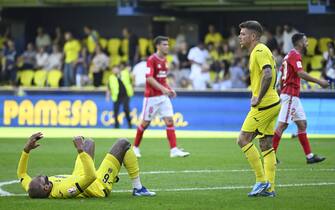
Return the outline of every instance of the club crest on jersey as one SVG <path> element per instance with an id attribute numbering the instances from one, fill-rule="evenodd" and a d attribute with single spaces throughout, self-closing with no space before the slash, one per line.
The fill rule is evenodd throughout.
<path id="1" fill-rule="evenodd" d="M 76 194 L 77 190 L 75 187 L 72 187 L 67 190 L 69 194 L 73 195 Z"/>
<path id="2" fill-rule="evenodd" d="M 301 61 L 297 61 L 297 63 L 296 63 L 298 68 L 302 68 L 302 64 Z"/>

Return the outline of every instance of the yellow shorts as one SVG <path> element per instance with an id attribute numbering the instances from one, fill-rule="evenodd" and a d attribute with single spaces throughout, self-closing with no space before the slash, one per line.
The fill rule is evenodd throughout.
<path id="1" fill-rule="evenodd" d="M 259 137 L 264 137 L 264 135 L 273 135 L 274 133 L 276 122 L 280 109 L 280 101 L 278 101 L 278 102 L 262 108 L 256 107 L 257 108 L 251 107 L 251 108 L 242 126 L 241 130 L 245 132 L 256 132 L 261 136 Z"/>
<path id="2" fill-rule="evenodd" d="M 80 197 L 107 197 L 111 191 L 113 183 L 117 182 L 118 177 L 117 176 L 120 170 L 121 165 L 120 164 L 118 160 L 112 155 L 108 153 L 105 157 L 96 173 L 97 179 L 87 188 L 84 191 Z M 82 164 L 79 158 L 77 158 L 75 166 L 73 173 L 73 175 L 79 175 L 83 173 L 83 171 Z"/>

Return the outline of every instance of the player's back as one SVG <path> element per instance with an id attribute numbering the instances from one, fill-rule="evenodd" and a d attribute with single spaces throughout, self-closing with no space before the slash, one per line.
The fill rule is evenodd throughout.
<path id="1" fill-rule="evenodd" d="M 259 94 L 261 87 L 261 81 L 263 77 L 263 68 L 267 66 L 271 67 L 272 75 L 272 80 L 268 89 L 258 107 L 262 107 L 270 105 L 279 101 L 279 97 L 276 90 L 276 81 L 277 73 L 275 67 L 275 62 L 273 56 L 271 52 L 267 46 L 261 43 L 258 43 L 253 50 L 250 55 L 250 64 L 249 62 L 250 75 L 252 95 L 257 97 Z"/>
<path id="2" fill-rule="evenodd" d="M 300 78 L 298 75 L 298 71 L 303 71 L 302 64 L 302 59 L 300 53 L 294 49 L 292 49 L 284 58 L 282 65 L 280 69 L 281 73 L 282 73 L 281 82 L 281 93 L 290 95 L 295 96 L 299 96 L 300 94 Z"/>
<path id="3" fill-rule="evenodd" d="M 168 87 L 166 79 L 167 77 L 168 67 L 167 62 L 165 58 L 160 58 L 155 52 L 154 54 L 150 56 L 147 60 L 147 67 L 146 78 L 151 77 L 152 77 L 159 83 L 165 87 L 169 88 Z M 150 97 L 163 95 L 163 93 L 155 88 L 151 86 L 151 84 L 146 81 L 145 93 L 145 97 Z"/>

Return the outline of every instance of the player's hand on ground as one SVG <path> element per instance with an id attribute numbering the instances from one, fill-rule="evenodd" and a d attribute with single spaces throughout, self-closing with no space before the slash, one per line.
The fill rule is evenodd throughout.
<path id="1" fill-rule="evenodd" d="M 83 152 L 84 148 L 84 143 L 83 139 L 84 140 L 82 136 L 75 136 L 73 139 L 73 141 L 74 145 L 78 152 L 79 153 Z"/>
<path id="2" fill-rule="evenodd" d="M 251 99 L 251 106 L 253 107 L 257 107 L 255 106 L 259 105 L 260 101 L 258 97 L 254 97 L 254 95 Z"/>
<path id="3" fill-rule="evenodd" d="M 327 80 L 321 79 L 319 83 L 319 85 L 323 88 L 327 88 L 329 86 L 329 82 Z"/>
<path id="4" fill-rule="evenodd" d="M 43 134 L 40 132 L 36 132 L 38 133 L 35 133 L 29 137 L 29 138 L 24 148 L 24 151 L 28 153 L 33 149 L 34 149 L 40 146 L 40 144 L 37 144 L 37 140 L 38 141 L 43 138 Z"/>

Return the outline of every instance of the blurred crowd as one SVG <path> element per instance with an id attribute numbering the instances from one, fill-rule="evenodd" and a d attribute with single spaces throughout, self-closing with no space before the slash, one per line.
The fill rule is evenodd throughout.
<path id="1" fill-rule="evenodd" d="M 127 27 L 122 30 L 122 37 L 116 37 L 108 39 L 100 36 L 99 32 L 90 26 L 83 26 L 83 33 L 85 38 L 81 40 L 73 37 L 72 33 L 57 27 L 51 37 L 42 27 L 37 27 L 35 43 L 27 43 L 24 52 L 18 54 L 15 44 L 8 34 L 0 35 L 1 61 L 1 75 L 0 83 L 4 85 L 42 86 L 67 87 L 75 86 L 79 87 L 88 86 L 98 87 L 106 85 L 113 68 L 117 67 L 131 72 L 133 79 L 133 86 L 142 88 L 145 84 L 146 58 L 154 52 L 154 47 L 150 38 L 139 37 Z M 174 88 L 183 88 L 193 90 L 222 90 L 234 88 L 248 88 L 250 83 L 248 69 L 248 53 L 240 47 L 238 36 L 239 29 L 235 27 L 230 28 L 229 35 L 225 37 L 217 31 L 214 25 L 209 25 L 207 35 L 195 46 L 191 46 L 185 34 L 181 31 L 170 39 L 170 53 L 167 57 L 169 67 L 168 82 Z M 303 61 L 305 70 L 318 77 L 324 77 L 332 83 L 331 88 L 335 89 L 335 52 L 334 41 L 329 38 L 319 39 L 309 37 L 310 45 L 305 54 Z M 270 47 L 279 70 L 283 57 L 293 48 L 291 37 L 298 31 L 290 25 L 277 26 L 273 29 L 266 28 L 260 41 Z M 31 79 L 27 81 L 26 77 L 28 71 L 32 73 Z M 307 83 L 302 86 L 307 89 L 314 88 Z M 35 77 L 38 72 L 43 72 L 44 77 Z M 56 71 L 59 76 L 54 76 Z"/>

